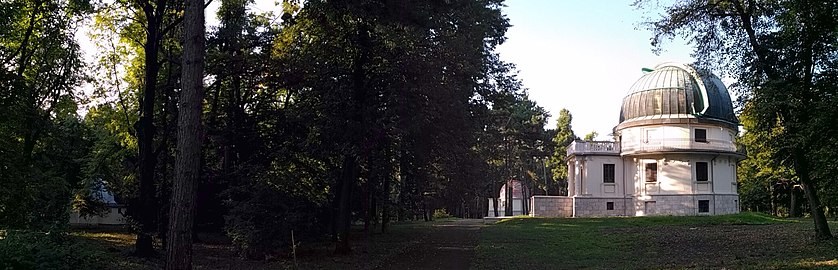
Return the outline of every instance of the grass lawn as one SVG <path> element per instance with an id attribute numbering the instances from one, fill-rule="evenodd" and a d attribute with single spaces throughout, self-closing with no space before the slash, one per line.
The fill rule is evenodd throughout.
<path id="1" fill-rule="evenodd" d="M 787 220 L 754 213 L 742 213 L 737 215 L 681 217 L 647 217 L 578 219 L 517 218 L 503 221 L 482 229 L 473 269 L 574 269 L 579 268 L 626 269 L 648 268 L 655 269 L 686 268 L 782 269 L 817 268 L 831 269 L 838 268 L 838 241 L 817 242 L 813 239 L 814 231 L 811 220 Z M 837 223 L 830 223 L 834 235 Z"/>

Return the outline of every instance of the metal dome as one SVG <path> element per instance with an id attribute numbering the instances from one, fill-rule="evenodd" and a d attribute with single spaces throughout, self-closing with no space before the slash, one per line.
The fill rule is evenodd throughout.
<path id="1" fill-rule="evenodd" d="M 672 63 L 664 63 L 657 66 L 633 84 L 623 102 L 618 129 L 632 126 L 667 123 L 712 123 L 735 128 L 739 123 L 733 111 L 733 107 L 729 93 L 724 85 L 718 77 L 709 72 L 699 71 L 687 65 Z"/>

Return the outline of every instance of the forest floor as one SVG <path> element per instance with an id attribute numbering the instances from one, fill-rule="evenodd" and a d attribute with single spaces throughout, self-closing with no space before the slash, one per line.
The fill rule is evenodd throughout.
<path id="1" fill-rule="evenodd" d="M 796 220 L 780 219 L 758 214 L 744 213 L 736 215 L 707 217 L 659 217 L 571 219 L 514 218 L 491 225 L 483 225 L 480 219 L 467 220 L 451 219 L 429 222 L 410 222 L 393 225 L 387 234 L 366 234 L 358 230 L 353 236 L 353 254 L 338 256 L 332 254 L 333 245 L 326 243 L 304 243 L 298 253 L 296 264 L 289 254 L 262 261 L 243 260 L 237 257 L 229 242 L 221 237 L 201 236 L 202 242 L 195 244 L 195 269 L 493 269 L 685 269 L 838 269 L 838 241 L 815 241 L 812 220 Z M 159 269 L 160 260 L 144 260 L 129 255 L 134 237 L 125 230 L 88 230 L 76 230 L 74 235 L 108 255 L 107 266 L 112 269 Z M 838 223 L 831 223 L 835 235 Z"/>
<path id="2" fill-rule="evenodd" d="M 478 241 L 478 231 L 483 225 L 481 219 L 445 219 L 432 222 L 407 222 L 394 224 L 386 234 L 366 234 L 357 227 L 351 239 L 353 251 L 350 255 L 336 255 L 332 253 L 334 246 L 330 243 L 302 243 L 298 250 L 296 264 L 289 253 L 263 261 L 245 260 L 238 257 L 228 240 L 216 235 L 200 235 L 201 241 L 194 246 L 194 269 L 201 269 L 371 269 L 468 269 L 475 252 Z M 103 253 L 108 258 L 104 262 L 107 269 L 161 269 L 161 259 L 143 259 L 131 255 L 135 236 L 126 229 L 112 228 L 98 228 L 96 229 L 75 229 L 72 235 L 81 241 L 87 242 L 88 246 Z"/>

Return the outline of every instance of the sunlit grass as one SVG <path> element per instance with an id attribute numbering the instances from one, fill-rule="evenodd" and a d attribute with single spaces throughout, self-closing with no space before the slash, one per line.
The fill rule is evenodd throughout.
<path id="1" fill-rule="evenodd" d="M 563 269 L 588 268 L 608 269 L 617 268 L 744 268 L 748 269 L 783 268 L 828 268 L 837 266 L 833 250 L 838 250 L 838 241 L 816 242 L 812 239 L 812 222 L 807 219 L 784 219 L 757 213 L 741 213 L 733 215 L 709 216 L 667 216 L 645 217 L 583 218 L 510 218 L 483 228 L 473 269 L 495 268 Z"/>
<path id="2" fill-rule="evenodd" d="M 136 236 L 133 234 L 125 232 L 74 232 L 70 234 L 74 236 L 82 237 L 94 240 L 99 240 L 107 242 L 118 246 L 127 247 L 132 245 L 136 239 Z"/>
<path id="3" fill-rule="evenodd" d="M 831 260 L 824 260 L 820 261 L 814 260 L 804 260 L 797 263 L 796 262 L 796 266 L 798 266 L 802 268 L 821 267 L 829 267 L 831 268 L 838 267 L 838 259 L 833 259 Z"/>

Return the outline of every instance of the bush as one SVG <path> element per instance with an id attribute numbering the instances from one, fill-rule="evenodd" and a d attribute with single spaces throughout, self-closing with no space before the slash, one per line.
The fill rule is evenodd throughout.
<path id="1" fill-rule="evenodd" d="M 0 269 L 102 269 L 102 255 L 58 233 L 44 233 L 28 231 L 9 231 L 4 234 L 0 234 Z"/>
<path id="2" fill-rule="evenodd" d="M 448 213 L 447 213 L 445 209 L 436 209 L 433 213 L 433 218 L 436 219 L 448 218 L 453 217 Z"/>
<path id="3" fill-rule="evenodd" d="M 231 193 L 235 193 L 228 202 L 229 212 L 225 217 L 227 234 L 231 239 L 233 244 L 238 250 L 241 256 L 250 259 L 262 259 L 279 253 L 283 250 L 289 251 L 291 247 L 291 233 L 293 229 L 296 241 L 311 239 L 319 235 L 321 231 L 317 216 L 321 207 L 304 196 L 290 194 L 266 183 L 257 182 L 250 185 L 235 188 Z"/>

